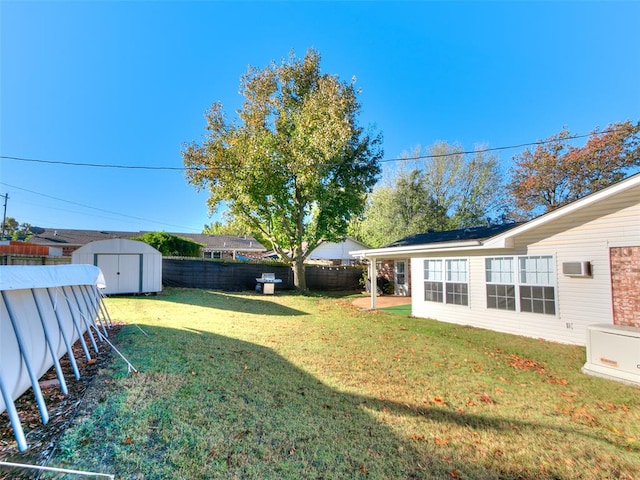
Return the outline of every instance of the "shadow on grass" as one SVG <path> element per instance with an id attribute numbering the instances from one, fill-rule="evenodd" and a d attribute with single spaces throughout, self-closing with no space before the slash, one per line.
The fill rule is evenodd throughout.
<path id="1" fill-rule="evenodd" d="M 155 297 L 136 297 L 136 300 L 162 301 L 215 309 L 251 314 L 282 316 L 293 316 L 308 315 L 303 311 L 294 309 L 267 299 L 262 294 L 255 292 L 244 292 L 237 294 L 227 292 L 204 289 L 186 289 L 172 288 Z M 277 296 L 286 296 L 292 294 L 287 292 L 278 292 Z"/>
<path id="2" fill-rule="evenodd" d="M 513 434 L 514 428 L 539 431 L 541 438 L 555 427 L 533 423 L 509 421 L 489 416 L 462 414 L 443 408 L 413 407 L 395 402 L 337 391 L 266 347 L 202 331 L 144 326 L 150 337 L 141 336 L 133 327 L 123 328 L 116 340 L 119 348 L 142 373 L 126 378 L 124 366 L 116 359 L 104 378 L 96 382 L 83 407 L 80 422 L 68 430 L 51 465 L 98 470 L 115 474 L 117 478 L 194 478 L 303 479 L 314 478 L 439 479 L 446 478 L 505 479 L 572 478 L 559 472 L 532 472 L 515 465 L 492 461 L 480 463 L 453 448 L 444 449 L 433 441 L 432 433 L 423 431 L 413 439 L 398 435 L 393 428 L 399 418 L 418 416 L 434 422 Z"/>

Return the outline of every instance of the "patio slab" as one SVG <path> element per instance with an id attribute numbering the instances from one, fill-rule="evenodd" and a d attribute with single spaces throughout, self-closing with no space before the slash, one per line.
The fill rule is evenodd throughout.
<path id="1" fill-rule="evenodd" d="M 390 295 L 388 296 L 384 295 L 376 297 L 376 308 L 381 308 L 402 305 L 406 305 L 411 303 L 411 297 L 403 296 L 394 296 Z M 358 298 L 353 301 L 353 304 L 360 308 L 366 309 L 370 309 L 371 302 L 369 294 L 363 294 L 362 297 Z"/>

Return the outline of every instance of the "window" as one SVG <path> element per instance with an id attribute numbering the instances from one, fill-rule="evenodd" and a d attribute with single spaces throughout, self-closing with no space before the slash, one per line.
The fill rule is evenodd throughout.
<path id="1" fill-rule="evenodd" d="M 518 268 L 516 273 L 516 259 L 512 257 L 494 257 L 485 259 L 486 291 L 487 308 L 516 311 L 519 304 L 519 311 L 552 315 L 556 314 L 554 278 L 555 280 L 554 261 L 552 256 L 527 256 L 517 258 L 517 264 Z"/>
<path id="2" fill-rule="evenodd" d="M 515 291 L 515 285 L 505 285 L 487 284 L 487 307 L 490 308 L 515 311 L 516 310 Z"/>
<path id="3" fill-rule="evenodd" d="M 495 258 L 486 258 L 485 262 L 487 302 L 487 308 L 491 308 L 516 311 L 515 285 L 513 271 L 513 258 L 509 257 L 497 257 Z"/>
<path id="4" fill-rule="evenodd" d="M 520 299 L 521 311 L 555 315 L 555 290 L 552 285 L 553 273 L 553 268 L 552 257 L 548 256 L 538 256 L 536 257 L 522 257 L 519 259 L 520 281 Z"/>
<path id="5" fill-rule="evenodd" d="M 442 260 L 433 260 L 429 259 L 424 261 L 425 301 L 438 302 L 443 303 L 442 269 Z"/>
<path id="6" fill-rule="evenodd" d="M 395 264 L 395 274 L 396 284 L 399 285 L 405 285 L 406 281 L 406 277 L 405 270 L 406 270 L 404 261 L 396 261 Z"/>
<path id="7" fill-rule="evenodd" d="M 431 282 L 425 281 L 425 301 L 437 302 L 442 303 L 443 301 L 443 287 L 441 282 Z"/>
<path id="8" fill-rule="evenodd" d="M 424 262 L 424 278 L 425 300 L 426 301 L 459 305 L 468 305 L 468 263 L 467 259 L 426 259 Z"/>
<path id="9" fill-rule="evenodd" d="M 467 259 L 445 259 L 446 271 L 446 303 L 451 304 L 464 305 L 468 305 Z"/>
<path id="10" fill-rule="evenodd" d="M 203 254 L 203 258 L 214 259 L 221 259 L 222 257 L 222 252 L 220 251 L 204 251 Z"/>

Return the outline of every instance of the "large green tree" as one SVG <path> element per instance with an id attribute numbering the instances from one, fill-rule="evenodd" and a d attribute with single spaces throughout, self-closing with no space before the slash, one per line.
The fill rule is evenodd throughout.
<path id="1" fill-rule="evenodd" d="M 438 142 L 426 149 L 426 158 L 421 160 L 422 164 L 421 169 L 424 173 L 425 188 L 447 217 L 446 228 L 453 229 L 477 226 L 502 215 L 505 208 L 503 193 L 503 181 L 497 156 L 486 153 L 482 147 L 478 147 L 473 153 L 466 153 L 461 145 Z"/>
<path id="2" fill-rule="evenodd" d="M 408 172 L 399 172 L 395 178 L 393 186 L 382 186 L 375 188 L 370 197 L 369 203 L 363 219 L 356 225 L 352 225 L 351 235 L 373 247 L 379 247 L 405 236 L 426 231 L 432 229 L 441 230 L 446 228 L 447 220 L 446 214 L 425 188 L 423 173 L 418 170 L 412 170 Z"/>
<path id="3" fill-rule="evenodd" d="M 403 166 L 389 176 L 385 185 L 376 187 L 370 196 L 367 210 L 358 225 L 352 225 L 351 234 L 360 240 L 374 247 L 378 247 L 406 236 L 431 230 L 439 231 L 480 225 L 503 214 L 504 204 L 502 193 L 502 181 L 497 158 L 480 151 L 469 154 L 464 152 L 461 146 L 439 142 L 425 150 L 424 156 L 418 147 L 412 154 L 405 154 Z"/>
<path id="4" fill-rule="evenodd" d="M 511 169 L 511 179 L 508 189 L 514 200 L 520 217 L 527 218 L 550 211 L 617 182 L 640 168 L 640 122 L 634 123 L 626 121 L 613 124 L 601 131 L 597 129 L 591 133 L 584 146 L 575 146 L 571 144 L 572 136 L 567 128 L 543 141 L 533 149 L 528 149 L 514 157 L 515 166 Z"/>
<path id="5" fill-rule="evenodd" d="M 354 82 L 345 82 L 333 75 L 320 73 L 320 54 L 311 48 L 301 60 L 293 54 L 279 63 L 273 62 L 263 69 L 250 68 L 241 80 L 240 91 L 245 99 L 234 120 L 226 120 L 221 103 L 214 103 L 206 115 L 207 127 L 202 143 L 193 142 L 184 146 L 182 153 L 188 181 L 198 188 L 209 188 L 209 206 L 214 211 L 222 204 L 226 205 L 232 215 L 242 221 L 253 231 L 260 231 L 281 257 L 293 267 L 295 287 L 306 291 L 303 260 L 324 240 L 335 241 L 345 235 L 351 217 L 363 212 L 366 194 L 374 185 L 380 172 L 379 161 L 382 157 L 381 136 L 364 130 L 358 123 L 360 107 Z"/>

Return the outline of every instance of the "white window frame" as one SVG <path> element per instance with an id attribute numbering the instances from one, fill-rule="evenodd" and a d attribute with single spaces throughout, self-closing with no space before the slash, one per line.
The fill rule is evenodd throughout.
<path id="1" fill-rule="evenodd" d="M 519 256 L 517 263 L 518 292 L 520 311 L 526 313 L 532 313 L 557 316 L 557 291 L 555 277 L 555 258 L 551 255 L 530 255 L 528 256 Z M 523 296 L 521 287 L 530 288 L 533 296 L 534 289 L 539 289 L 542 296 L 531 298 L 531 310 L 523 310 Z M 545 292 L 551 287 L 553 294 L 553 302 L 545 297 Z M 533 302 L 542 302 L 542 312 L 535 312 L 535 307 Z M 553 305 L 553 313 L 547 313 L 547 309 L 549 305 Z M 527 269 L 533 266 L 532 270 Z"/>
<path id="2" fill-rule="evenodd" d="M 494 257 L 484 257 L 485 283 L 485 304 L 487 309 L 496 310 L 501 310 L 511 312 L 515 312 L 519 311 L 518 298 L 517 292 L 518 288 L 515 277 L 515 266 L 517 262 L 515 257 L 511 256 L 498 256 Z M 513 309 L 509 308 L 489 307 L 488 302 L 488 290 L 487 285 L 505 286 L 506 288 L 513 287 Z M 497 304 L 499 299 L 503 299 L 508 304 L 511 297 L 507 295 L 501 295 L 495 294 Z M 497 263 L 496 268 L 488 269 L 488 261 L 494 261 Z M 493 275 L 489 279 L 490 273 L 495 273 L 496 279 Z"/>
<path id="3" fill-rule="evenodd" d="M 469 307 L 470 299 L 469 270 L 469 259 L 466 257 L 446 257 L 444 258 L 427 258 L 423 260 L 423 283 L 424 301 L 427 302 Z M 440 285 L 438 292 L 442 298 L 441 300 L 431 300 L 426 298 L 426 293 L 425 288 L 427 282 Z M 466 285 L 465 292 L 461 293 L 457 291 L 449 291 L 449 285 Z M 453 298 L 465 298 L 465 303 L 452 302 L 448 301 L 448 294 Z M 464 267 L 460 268 L 462 264 Z"/>
<path id="4" fill-rule="evenodd" d="M 537 315 L 558 316 L 558 293 L 555 255 L 549 254 L 532 254 L 530 255 L 508 255 L 484 257 L 485 279 L 485 304 L 487 309 L 521 313 L 531 313 Z M 515 309 L 507 309 L 488 306 L 488 285 L 498 285 L 513 286 L 515 299 Z M 533 302 L 530 310 L 523 310 L 523 296 L 521 287 L 531 287 L 532 292 L 536 287 L 541 289 L 542 296 L 538 298 L 532 298 L 531 301 L 542 301 L 542 312 L 534 312 Z M 507 270 L 501 262 L 498 269 L 489 271 L 488 266 L 488 261 L 500 261 L 508 260 L 511 267 Z M 545 292 L 551 287 L 553 294 L 553 312 L 546 312 L 547 308 L 550 304 L 550 299 L 545 299 Z M 498 278 L 489 277 L 491 272 L 495 272 Z"/>

